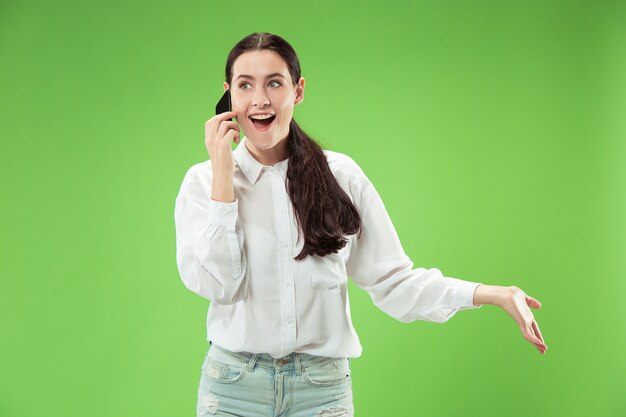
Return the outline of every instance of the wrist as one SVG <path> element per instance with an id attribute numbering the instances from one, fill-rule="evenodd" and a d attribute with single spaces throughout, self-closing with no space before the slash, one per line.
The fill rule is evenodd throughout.
<path id="1" fill-rule="evenodd" d="M 488 285 L 484 284 L 480 284 L 476 289 L 474 293 L 474 305 L 478 306 L 482 304 L 491 304 L 501 306 L 505 301 L 509 292 L 509 288 L 504 286 Z"/>

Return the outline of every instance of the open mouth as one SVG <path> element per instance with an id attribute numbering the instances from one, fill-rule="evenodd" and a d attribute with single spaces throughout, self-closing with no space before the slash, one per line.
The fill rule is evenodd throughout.
<path id="1" fill-rule="evenodd" d="M 255 119 L 250 117 L 250 119 L 256 128 L 260 130 L 267 130 L 272 124 L 276 117 L 275 115 L 265 119 Z"/>

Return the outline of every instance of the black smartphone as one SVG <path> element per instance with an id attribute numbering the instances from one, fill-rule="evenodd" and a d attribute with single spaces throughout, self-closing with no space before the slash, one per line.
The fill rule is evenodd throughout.
<path id="1" fill-rule="evenodd" d="M 230 90 L 229 89 L 225 91 L 223 95 L 218 102 L 215 109 L 217 115 L 218 114 L 226 112 L 231 111 L 232 111 L 232 107 L 230 94 Z M 233 121 L 232 117 L 228 120 Z"/>

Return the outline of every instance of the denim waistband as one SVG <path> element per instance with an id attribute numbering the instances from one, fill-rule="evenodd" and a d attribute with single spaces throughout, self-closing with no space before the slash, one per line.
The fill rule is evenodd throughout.
<path id="1" fill-rule="evenodd" d="M 209 351 L 211 356 L 219 360 L 220 357 L 231 360 L 235 359 L 246 363 L 249 370 L 253 371 L 255 366 L 272 369 L 283 370 L 295 369 L 296 374 L 300 374 L 303 368 L 317 364 L 328 362 L 345 360 L 350 364 L 350 358 L 338 358 L 312 355 L 301 352 L 293 352 L 281 358 L 273 358 L 269 353 L 234 352 L 217 345 L 211 341 Z"/>

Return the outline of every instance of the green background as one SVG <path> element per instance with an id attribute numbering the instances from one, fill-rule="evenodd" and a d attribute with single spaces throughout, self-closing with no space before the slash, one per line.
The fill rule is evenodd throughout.
<path id="1" fill-rule="evenodd" d="M 304 102 L 295 109 L 295 119 L 326 148 L 348 154 L 360 164 L 383 198 L 406 252 L 417 266 L 438 267 L 447 276 L 504 286 L 517 285 L 544 305 L 534 313 L 549 349 L 544 357 L 523 337 L 515 321 L 497 306 L 462 312 L 443 325 L 424 321 L 402 324 L 375 308 L 368 295 L 350 282 L 352 317 L 364 349 L 361 357 L 352 361 L 354 402 L 357 416 L 626 416 L 624 295 L 626 291 L 626 195 L 626 2 L 534 1 L 237 2 L 209 1 L 7 2 L 0 3 L 0 72 L 2 229 L 0 307 L 1 327 L 0 416 L 193 416 L 201 364 L 207 348 L 205 324 L 208 301 L 185 289 L 175 265 L 174 200 L 187 168 L 209 157 L 204 147 L 203 126 L 221 95 L 226 55 L 238 40 L 256 30 L 282 35 L 297 50 L 306 82 Z"/>

